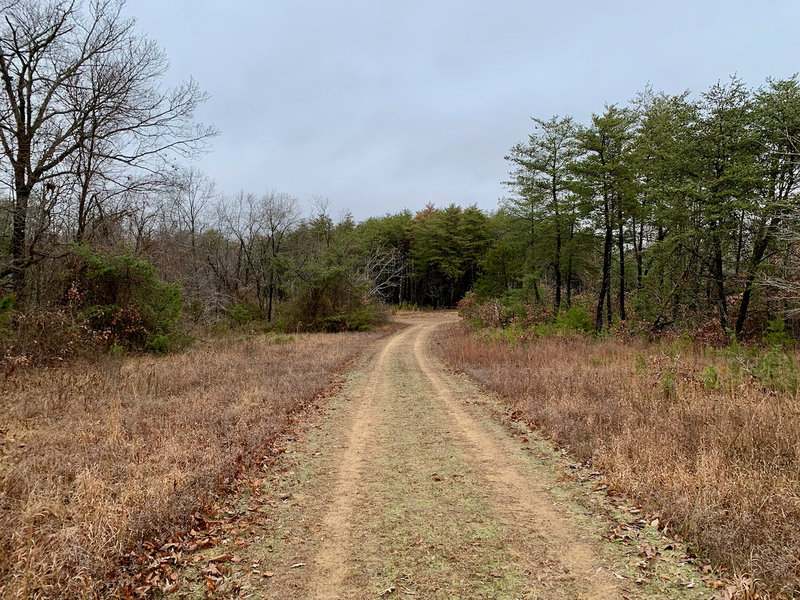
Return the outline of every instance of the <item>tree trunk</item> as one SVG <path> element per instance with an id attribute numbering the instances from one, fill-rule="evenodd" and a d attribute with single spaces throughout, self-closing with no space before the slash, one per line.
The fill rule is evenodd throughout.
<path id="1" fill-rule="evenodd" d="M 551 192 L 553 207 L 553 213 L 555 217 L 556 237 L 556 244 L 554 261 L 555 281 L 555 311 L 556 315 L 560 311 L 562 278 L 561 265 L 562 241 L 561 218 L 558 202 L 558 193 L 556 167 L 554 163 L 551 180 Z M 555 162 L 555 154 L 553 159 Z"/>
<path id="2" fill-rule="evenodd" d="M 571 250 L 570 250 L 568 258 L 568 266 L 566 280 L 566 302 L 568 310 L 571 306 L 572 298 L 572 288 L 573 266 L 573 256 Z"/>
<path id="3" fill-rule="evenodd" d="M 712 271 L 713 283 L 715 292 L 720 324 L 723 331 L 728 335 L 729 333 L 729 321 L 725 287 L 722 246 L 718 231 L 714 231 L 712 237 L 713 242 Z"/>
<path id="4" fill-rule="evenodd" d="M 750 268 L 746 281 L 744 290 L 735 326 L 735 332 L 737 336 L 741 334 L 744 324 L 746 320 L 752 295 L 753 287 L 757 269 L 764 257 L 771 237 L 768 232 L 777 224 L 773 222 L 764 229 L 766 229 L 757 239 L 753 249 L 753 253 L 751 257 Z"/>
<path id="5" fill-rule="evenodd" d="M 575 221 L 574 208 L 573 208 L 570 221 L 568 247 L 568 257 L 567 282 L 567 307 L 570 309 L 572 300 L 572 285 L 574 261 L 573 249 L 575 245 L 573 245 L 575 234 Z"/>
<path id="6" fill-rule="evenodd" d="M 619 302 L 620 318 L 621 322 L 626 320 L 625 299 L 625 263 L 624 240 L 623 216 L 621 206 L 618 206 L 617 214 L 618 224 L 618 242 L 619 264 L 619 290 L 618 294 Z"/>
<path id="7" fill-rule="evenodd" d="M 556 315 L 560 310 L 561 298 L 562 276 L 561 269 L 561 260 L 560 262 L 562 245 L 561 233 L 559 224 L 557 222 L 556 246 L 554 266 L 555 272 L 555 311 Z"/>
<path id="8" fill-rule="evenodd" d="M 272 321 L 273 304 L 274 294 L 274 282 L 271 276 L 268 288 L 268 298 L 267 321 L 270 322 Z"/>
<path id="9" fill-rule="evenodd" d="M 735 263 L 735 274 L 738 279 L 739 273 L 740 275 L 741 261 L 744 244 L 744 223 L 745 215 L 743 210 L 738 220 L 737 243 L 737 247 Z"/>
<path id="10" fill-rule="evenodd" d="M 28 212 L 28 207 L 31 189 L 24 181 L 24 174 L 21 181 L 16 177 L 15 187 L 16 197 L 14 205 L 12 228 L 12 234 L 10 242 L 11 266 L 12 290 L 19 295 L 25 288 L 26 254 L 26 231 Z"/>
<path id="11" fill-rule="evenodd" d="M 605 233 L 603 259 L 602 281 L 596 313 L 596 321 L 595 325 L 597 333 L 603 330 L 603 308 L 605 303 L 608 302 L 609 322 L 610 326 L 610 291 L 611 269 L 611 259 L 613 240 L 613 229 L 610 222 L 609 205 L 608 200 L 605 200 L 604 208 L 605 228 Z"/>
<path id="12" fill-rule="evenodd" d="M 637 291 L 641 291 L 643 286 L 643 248 L 644 226 L 644 220 L 639 224 L 638 233 L 635 224 L 633 229 L 634 245 L 637 268 Z"/>
<path id="13" fill-rule="evenodd" d="M 607 326 L 610 330 L 612 323 L 612 298 L 611 289 L 610 272 L 608 284 L 606 287 L 607 292 L 606 305 Z M 611 251 L 609 251 L 609 265 L 611 262 Z"/>

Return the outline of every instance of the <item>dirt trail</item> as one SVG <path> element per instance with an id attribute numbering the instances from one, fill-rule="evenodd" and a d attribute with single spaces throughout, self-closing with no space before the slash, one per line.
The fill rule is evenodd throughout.
<path id="1" fill-rule="evenodd" d="M 525 429 L 512 434 L 492 416 L 499 404 L 463 376 L 448 372 L 430 352 L 431 336 L 436 329 L 457 319 L 453 314 L 402 315 L 406 328 L 385 341 L 353 371 L 340 393 L 288 443 L 281 465 L 264 487 L 235 508 L 239 536 L 229 540 L 237 557 L 214 592 L 232 597 L 289 599 L 434 598 L 618 599 L 710 597 L 681 566 L 665 575 L 639 559 L 635 541 L 624 548 L 607 540 L 613 525 L 575 499 L 576 491 L 563 481 L 563 460 L 555 450 Z M 195 573 L 183 574 L 184 597 L 203 597 L 202 558 Z"/>
<path id="2" fill-rule="evenodd" d="M 324 599 L 339 599 L 339 590 L 348 568 L 347 553 L 342 550 L 347 548 L 355 500 L 359 490 L 368 442 L 374 443 L 373 435 L 383 413 L 377 408 L 385 392 L 386 371 L 389 356 L 394 350 L 412 331 L 407 330 L 389 339 L 370 367 L 370 371 L 356 393 L 360 396 L 360 403 L 350 425 L 350 432 L 338 464 L 338 472 L 329 507 L 322 524 L 321 545 L 314 561 L 316 569 L 313 577 L 309 578 L 307 584 L 310 597 Z"/>
<path id="3" fill-rule="evenodd" d="M 535 479 L 518 458 L 518 444 L 513 444 L 509 438 L 495 436 L 465 410 L 456 397 L 459 391 L 440 369 L 433 369 L 426 348 L 430 332 L 437 324 L 427 324 L 419 328 L 414 345 L 414 354 L 419 367 L 430 383 L 433 392 L 444 405 L 459 429 L 464 442 L 461 446 L 474 469 L 482 474 L 497 500 L 493 508 L 501 513 L 508 513 L 515 519 L 517 527 L 530 530 L 530 535 L 535 536 L 555 549 L 566 571 L 579 578 L 585 591 L 584 597 L 598 600 L 618 597 L 610 572 L 596 549 L 577 531 L 573 520 L 558 511 L 542 482 Z"/>

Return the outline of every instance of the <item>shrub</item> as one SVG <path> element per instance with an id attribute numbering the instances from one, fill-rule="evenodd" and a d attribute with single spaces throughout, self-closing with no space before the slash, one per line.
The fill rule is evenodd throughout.
<path id="1" fill-rule="evenodd" d="M 319 273 L 307 281 L 280 309 L 280 320 L 284 323 L 286 331 L 324 331 L 329 332 L 352 331 L 364 331 L 389 321 L 390 310 L 386 305 L 369 297 L 359 286 L 353 284 L 342 269 L 333 268 Z"/>
<path id="2" fill-rule="evenodd" d="M 701 374 L 701 379 L 705 388 L 709 391 L 718 387 L 720 379 L 717 371 L 713 365 L 709 365 Z"/>
<path id="3" fill-rule="evenodd" d="M 777 317 L 768 322 L 766 330 L 762 339 L 765 344 L 772 347 L 776 346 L 783 348 L 794 346 L 794 341 L 790 335 L 786 332 L 786 325 L 784 319 Z"/>
<path id="4" fill-rule="evenodd" d="M 270 332 L 266 334 L 267 345 L 277 345 L 286 344 L 290 343 L 294 341 L 294 336 L 288 335 L 283 335 L 278 333 Z"/>
<path id="5" fill-rule="evenodd" d="M 0 299 L 0 335 L 7 335 L 12 332 L 10 328 L 12 323 L 14 306 L 16 299 L 16 293 L 12 293 L 5 296 Z"/>
<path id="6" fill-rule="evenodd" d="M 47 310 L 16 314 L 14 318 L 13 330 L 6 336 L 4 352 L 10 356 L 30 358 L 35 362 L 58 360 L 96 349 L 92 339 L 70 311 L 62 307 L 55 310 Z"/>
<path id="7" fill-rule="evenodd" d="M 677 398 L 677 388 L 675 374 L 670 370 L 666 370 L 662 375 L 659 384 L 662 397 L 667 401 L 675 401 Z"/>
<path id="8" fill-rule="evenodd" d="M 781 345 L 773 345 L 770 349 L 765 351 L 757 347 L 746 348 L 735 340 L 721 352 L 728 362 L 728 368 L 727 373 L 732 385 L 737 385 L 748 377 L 752 377 L 766 388 L 777 391 L 796 391 L 800 385 L 800 374 L 793 359 Z"/>
<path id="9" fill-rule="evenodd" d="M 234 327 L 242 327 L 250 324 L 253 320 L 253 314 L 239 302 L 232 307 L 226 309 L 227 314 Z"/>
<path id="10" fill-rule="evenodd" d="M 564 312 L 559 313 L 556 319 L 556 325 L 565 332 L 581 332 L 588 333 L 592 332 L 594 328 L 594 324 L 591 317 L 588 312 L 584 307 L 577 305 L 573 305 Z"/>
<path id="11" fill-rule="evenodd" d="M 144 349 L 156 352 L 166 352 L 172 345 L 180 344 L 175 332 L 175 326 L 181 315 L 182 303 L 181 289 L 178 282 L 164 283 L 158 279 L 156 266 L 127 249 L 118 253 L 104 253 L 92 250 L 85 243 L 73 246 L 74 254 L 81 260 L 73 288 L 77 288 L 76 303 L 80 305 L 86 327 L 95 340 L 109 347 L 116 343 L 131 349 Z"/>
<path id="12" fill-rule="evenodd" d="M 421 311 L 420 306 L 415 303 L 411 303 L 405 300 L 399 305 L 398 310 L 403 311 Z"/>
<path id="13" fill-rule="evenodd" d="M 774 346 L 767 352 L 759 355 L 752 369 L 752 373 L 761 384 L 770 389 L 777 391 L 796 391 L 798 387 L 798 371 L 794 360 L 779 346 Z"/>

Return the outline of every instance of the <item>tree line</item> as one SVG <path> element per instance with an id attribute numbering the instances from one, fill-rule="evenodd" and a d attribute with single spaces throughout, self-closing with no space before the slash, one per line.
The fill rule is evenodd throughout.
<path id="1" fill-rule="evenodd" d="M 675 96 L 644 89 L 629 106 L 607 105 L 584 126 L 569 117 L 535 118 L 528 140 L 512 147 L 508 155 L 510 197 L 504 200 L 498 218 L 507 222 L 506 230 L 485 261 L 483 292 L 498 296 L 529 285 L 535 298 L 543 280 L 551 287 L 554 312 L 572 304 L 575 292 L 591 295 L 596 330 L 630 319 L 631 310 L 655 330 L 670 326 L 691 327 L 713 316 L 724 334 L 743 334 L 756 300 L 759 308 L 757 327 L 769 316 L 791 316 L 796 308 L 798 144 L 800 137 L 800 88 L 796 77 L 769 81 L 753 91 L 735 76 L 694 97 L 687 92 Z"/>
<path id="2" fill-rule="evenodd" d="M 406 298 L 436 306 L 453 306 L 463 294 L 472 290 L 478 300 L 503 299 L 509 305 L 527 305 L 554 318 L 574 306 L 590 312 L 595 330 L 602 331 L 621 324 L 655 332 L 668 328 L 684 331 L 711 325 L 724 338 L 762 332 L 773 321 L 795 324 L 800 290 L 797 255 L 800 236 L 797 193 L 800 162 L 800 86 L 796 77 L 769 80 L 754 90 L 735 76 L 694 97 L 688 91 L 674 96 L 645 88 L 628 106 L 607 105 L 584 125 L 569 117 L 532 118 L 533 128 L 525 141 L 512 145 L 506 157 L 510 175 L 505 181 L 509 194 L 492 213 L 454 207 L 438 210 L 430 206 L 415 215 L 404 213 L 369 220 L 360 226 L 373 243 L 393 248 L 401 259 L 406 284 L 395 283 L 388 301 L 399 302 Z"/>
<path id="3" fill-rule="evenodd" d="M 53 338 L 53 349 L 90 339 L 95 344 L 163 349 L 171 344 L 178 320 L 206 325 L 264 323 L 271 327 L 296 330 L 362 328 L 385 317 L 384 302 L 452 307 L 475 283 L 489 239 L 485 227 L 488 217 L 475 208 L 426 209 L 413 216 L 409 211 L 357 225 L 349 214 L 335 221 L 325 200 L 316 199 L 309 214 L 290 193 L 219 195 L 209 177 L 191 166 L 192 159 L 207 148 L 217 132 L 213 127 L 196 123 L 194 113 L 207 97 L 194 80 L 171 88 L 163 83 L 168 61 L 162 50 L 122 15 L 123 3 L 117 0 L 2 0 L 0 4 L 0 167 L 8 193 L 0 197 L 0 334 L 19 352 Z"/>
<path id="4" fill-rule="evenodd" d="M 326 200 L 316 199 L 310 213 L 292 195 L 275 191 L 220 196 L 209 178 L 191 166 L 191 160 L 206 149 L 217 132 L 213 127 L 196 123 L 193 113 L 207 97 L 193 80 L 168 89 L 164 81 L 166 55 L 121 14 L 123 4 L 115 0 L 0 0 L 4 19 L 0 26 L 0 168 L 9 192 L 0 199 L 0 333 L 15 350 L 24 352 L 61 331 L 58 349 L 87 338 L 107 346 L 166 348 L 175 342 L 177 321 L 206 325 L 262 323 L 271 328 L 290 330 L 365 328 L 385 318 L 384 304 L 453 307 L 471 291 L 479 299 L 499 298 L 556 316 L 575 306 L 591 311 L 595 330 L 634 322 L 654 330 L 695 327 L 713 319 L 726 337 L 762 328 L 770 318 L 794 319 L 798 304 L 797 218 L 798 142 L 800 134 L 800 88 L 796 77 L 770 81 L 752 90 L 735 76 L 694 97 L 688 92 L 672 96 L 646 88 L 628 106 L 608 105 L 585 125 L 569 117 L 534 118 L 531 134 L 508 150 L 507 196 L 496 211 L 433 205 L 356 222 L 349 214 L 334 220 Z"/>

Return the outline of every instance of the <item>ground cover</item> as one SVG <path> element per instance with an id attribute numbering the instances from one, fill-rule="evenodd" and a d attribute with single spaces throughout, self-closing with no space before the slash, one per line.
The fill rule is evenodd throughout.
<path id="1" fill-rule="evenodd" d="M 385 332 L 369 333 L 278 335 L 230 335 L 198 342 L 189 352 L 162 357 L 139 356 L 106 358 L 11 371 L 0 383 L 0 576 L 0 597 L 87 597 L 106 594 L 119 576 L 120 560 L 126 552 L 178 528 L 196 525 L 200 513 L 238 472 L 268 453 L 272 439 L 293 420 L 292 414 L 327 387 L 335 374 Z"/>

